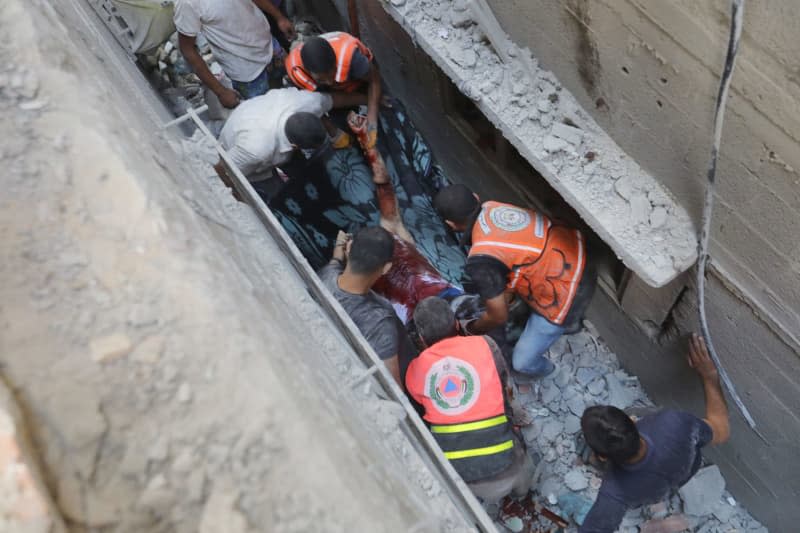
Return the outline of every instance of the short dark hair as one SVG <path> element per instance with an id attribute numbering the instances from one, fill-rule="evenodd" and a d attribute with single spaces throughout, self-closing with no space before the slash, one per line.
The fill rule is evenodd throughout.
<path id="1" fill-rule="evenodd" d="M 320 147 L 327 139 L 327 133 L 321 119 L 313 113 L 305 112 L 299 112 L 291 115 L 287 120 L 284 129 L 284 131 L 290 143 L 302 149 L 315 149 Z"/>
<path id="2" fill-rule="evenodd" d="M 615 464 L 622 465 L 631 459 L 639 452 L 640 444 L 640 435 L 635 423 L 625 412 L 618 408 L 608 405 L 588 407 L 584 412 L 581 418 L 581 427 L 587 443 L 596 454 L 603 456 Z"/>
<path id="3" fill-rule="evenodd" d="M 434 206 L 438 213 L 446 220 L 459 224 L 466 224 L 473 215 L 477 212 L 480 205 L 473 192 L 469 188 L 462 184 L 454 184 L 440 190 L 436 195 L 434 199 Z"/>
<path id="4" fill-rule="evenodd" d="M 374 274 L 392 260 L 394 252 L 395 241 L 391 233 L 379 226 L 362 228 L 354 236 L 348 257 L 348 264 L 351 271 L 356 274 L 365 275 Z"/>
<path id="5" fill-rule="evenodd" d="M 330 72 L 336 68 L 336 57 L 335 52 L 329 42 L 318 35 L 307 40 L 303 45 L 300 51 L 301 59 L 304 67 L 308 72 L 318 74 L 324 74 Z"/>
<path id="6" fill-rule="evenodd" d="M 455 336 L 457 334 L 456 325 L 456 318 L 448 302 L 441 298 L 434 296 L 423 299 L 416 307 L 413 316 L 417 332 L 426 345 L 431 346 L 443 339 Z"/>

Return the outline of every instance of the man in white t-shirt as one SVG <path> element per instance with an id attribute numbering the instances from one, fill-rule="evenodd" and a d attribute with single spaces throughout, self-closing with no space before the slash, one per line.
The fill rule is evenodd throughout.
<path id="1" fill-rule="evenodd" d="M 220 134 L 219 141 L 237 167 L 254 183 L 272 178 L 274 167 L 287 163 L 298 150 L 312 152 L 320 148 L 331 136 L 335 149 L 349 145 L 349 137 L 324 116 L 331 108 L 354 107 L 366 103 L 366 95 L 359 93 L 326 93 L 303 91 L 295 88 L 273 89 L 266 94 L 243 102 L 232 112 Z M 232 186 L 232 182 L 226 172 L 222 160 L 214 167 L 227 186 Z"/>
<path id="2" fill-rule="evenodd" d="M 268 75 L 273 62 L 273 39 L 268 21 L 261 10 L 274 17 L 280 29 L 290 41 L 294 36 L 293 25 L 270 0 L 175 0 L 174 20 L 179 36 L 179 46 L 182 54 L 202 82 L 217 95 L 222 105 L 228 108 L 237 107 L 241 97 L 249 98 L 263 94 L 268 90 Z M 233 83 L 233 88 L 225 87 L 211 72 L 196 47 L 196 38 L 201 31 L 208 41 L 216 60 Z"/>

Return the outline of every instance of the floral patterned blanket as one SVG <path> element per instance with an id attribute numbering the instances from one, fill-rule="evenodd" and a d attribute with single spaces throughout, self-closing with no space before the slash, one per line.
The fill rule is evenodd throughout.
<path id="1" fill-rule="evenodd" d="M 337 232 L 341 229 L 352 233 L 361 227 L 378 224 L 379 215 L 370 168 L 359 148 L 352 147 L 342 150 L 330 151 L 320 160 L 307 165 L 302 176 L 290 174 L 293 179 L 268 203 L 276 216 L 315 270 L 324 265 L 330 258 Z M 390 108 L 381 108 L 378 145 L 389 172 L 395 189 L 404 223 L 416 242 L 418 250 L 431 262 L 450 283 L 460 287 L 465 257 L 463 249 L 432 207 L 432 198 L 439 189 L 449 184 L 449 180 L 436 163 L 429 147 L 413 125 L 399 101 Z"/>

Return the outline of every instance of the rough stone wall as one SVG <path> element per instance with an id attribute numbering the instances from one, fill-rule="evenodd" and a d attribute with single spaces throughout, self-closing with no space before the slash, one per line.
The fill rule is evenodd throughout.
<path id="1" fill-rule="evenodd" d="M 189 158 L 176 132 L 158 130 L 169 117 L 154 93 L 85 3 L 5 0 L 0 5 L 0 123 L 2 173 L 0 189 L 0 377 L 14 393 L 41 460 L 43 477 L 70 531 L 134 532 L 465 531 L 470 529 L 401 428 L 402 408 L 379 397 L 375 382 L 367 380 L 355 388 L 343 386 L 364 368 L 249 208 L 235 202 L 205 161 Z"/>
<path id="2" fill-rule="evenodd" d="M 732 410 L 732 441 L 707 455 L 721 466 L 732 492 L 762 521 L 776 531 L 791 531 L 800 514 L 794 503 L 800 491 L 800 445 L 792 435 L 800 434 L 800 368 L 796 343 L 799 280 L 797 260 L 790 260 L 798 246 L 798 193 L 790 132 L 799 108 L 785 95 L 797 93 L 790 57 L 798 44 L 789 38 L 796 9 L 789 1 L 752 4 L 746 14 L 745 35 L 727 116 L 722 152 L 712 254 L 717 268 L 709 277 L 707 293 L 710 324 L 718 349 L 768 443 L 764 443 Z M 529 46 L 545 68 L 550 69 L 624 149 L 672 190 L 697 219 L 701 207 L 717 76 L 723 60 L 728 21 L 726 2 L 575 2 L 504 0 L 491 2 L 497 17 L 516 43 Z M 377 54 L 386 83 L 410 108 L 413 119 L 430 141 L 439 160 L 454 179 L 467 183 L 489 197 L 514 201 L 515 191 L 503 184 L 502 170 L 489 162 L 445 116 L 438 68 L 375 0 L 359 3 L 362 35 Z M 629 370 L 638 374 L 651 397 L 660 404 L 702 413 L 702 391 L 684 368 L 685 339 L 675 337 L 697 329 L 691 283 L 671 317 L 671 334 L 655 342 L 641 328 L 640 316 L 629 316 L 609 294 L 599 290 L 588 315 Z M 654 307 L 659 294 L 645 294 L 641 307 Z M 341 14 L 346 14 L 346 1 L 334 1 Z M 414 9 L 411 0 L 403 8 Z"/>

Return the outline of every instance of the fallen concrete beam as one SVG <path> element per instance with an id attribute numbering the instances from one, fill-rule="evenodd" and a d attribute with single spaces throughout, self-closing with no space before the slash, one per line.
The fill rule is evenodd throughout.
<path id="1" fill-rule="evenodd" d="M 502 132 L 539 173 L 546 179 L 612 249 L 623 262 L 650 286 L 661 287 L 692 266 L 696 259 L 697 234 L 688 213 L 658 181 L 628 156 L 601 128 L 549 71 L 540 68 L 528 49 L 521 49 L 482 16 L 479 26 L 473 23 L 475 12 L 468 1 L 392 0 L 382 2 L 383 7 L 411 36 L 415 41 Z M 487 39 L 496 46 L 508 45 L 500 54 L 511 59 L 504 64 Z"/>

